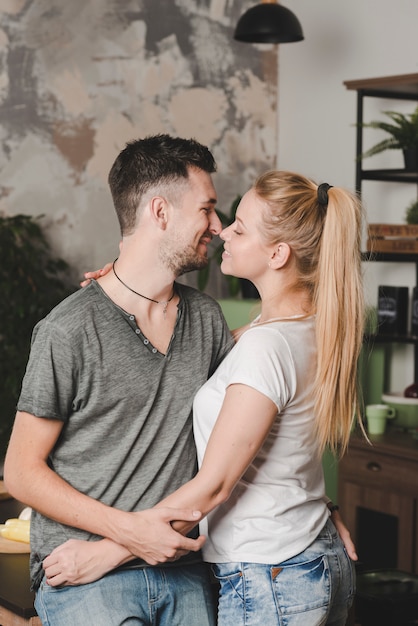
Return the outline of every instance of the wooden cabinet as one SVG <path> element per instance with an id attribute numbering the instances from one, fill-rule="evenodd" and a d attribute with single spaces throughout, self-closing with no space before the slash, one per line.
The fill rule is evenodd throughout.
<path id="1" fill-rule="evenodd" d="M 417 543 L 418 519 L 418 443 L 410 435 L 388 431 L 385 435 L 371 438 L 371 446 L 362 435 L 353 434 L 348 452 L 339 464 L 339 482 L 338 486 L 339 502 L 343 518 L 350 530 L 358 550 L 360 562 L 367 567 L 394 568 L 418 575 L 418 547 Z"/>

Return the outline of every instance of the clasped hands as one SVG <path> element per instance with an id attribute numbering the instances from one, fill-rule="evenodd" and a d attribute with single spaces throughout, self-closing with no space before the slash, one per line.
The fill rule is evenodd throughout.
<path id="1" fill-rule="evenodd" d="M 158 507 L 134 513 L 119 513 L 119 519 L 122 523 L 115 534 L 114 540 L 106 539 L 95 541 L 87 541 L 70 539 L 53 550 L 49 556 L 44 559 L 43 564 L 47 583 L 52 586 L 77 585 L 92 582 L 119 566 L 137 557 L 141 558 L 151 566 L 174 561 L 191 551 L 196 552 L 202 548 L 206 538 L 202 535 L 195 539 L 184 536 L 172 528 L 172 523 L 180 521 L 189 528 L 195 526 L 201 518 L 201 512 L 163 507 Z"/>

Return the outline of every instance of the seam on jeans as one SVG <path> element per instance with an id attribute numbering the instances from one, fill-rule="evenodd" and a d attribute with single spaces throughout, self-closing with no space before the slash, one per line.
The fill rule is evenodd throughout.
<path id="1" fill-rule="evenodd" d="M 280 574 L 283 569 L 282 567 L 273 567 L 271 571 L 272 572 L 272 576 L 273 580 Z"/>

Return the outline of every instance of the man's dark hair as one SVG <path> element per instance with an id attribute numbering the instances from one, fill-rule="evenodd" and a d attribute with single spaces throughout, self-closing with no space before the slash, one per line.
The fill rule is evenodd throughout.
<path id="1" fill-rule="evenodd" d="M 129 142 L 117 157 L 110 171 L 108 180 L 122 235 L 131 232 L 135 225 L 137 216 L 137 210 L 143 196 L 151 189 L 157 187 L 166 187 L 177 181 L 188 180 L 188 168 L 194 167 L 209 173 L 216 172 L 216 164 L 213 156 L 207 147 L 192 139 L 185 139 L 171 136 L 167 134 L 160 134 Z"/>

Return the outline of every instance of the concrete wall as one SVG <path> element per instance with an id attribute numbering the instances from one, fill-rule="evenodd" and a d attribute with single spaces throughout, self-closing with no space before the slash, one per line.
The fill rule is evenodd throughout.
<path id="1" fill-rule="evenodd" d="M 155 133 L 164 132 L 197 139 L 211 147 L 220 168 L 214 179 L 219 193 L 219 207 L 226 211 L 237 193 L 244 193 L 258 172 L 275 166 L 277 146 L 277 50 L 273 45 L 260 49 L 233 41 L 233 30 L 240 14 L 252 3 L 235 0 L 1 0 L 0 5 L 0 211 L 9 215 L 21 213 L 45 216 L 43 223 L 55 251 L 71 264 L 76 281 L 84 270 L 99 267 L 116 256 L 119 233 L 107 185 L 107 174 L 114 159 L 127 140 Z M 212 284 L 212 290 L 222 295 L 220 280 Z"/>

